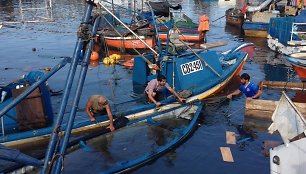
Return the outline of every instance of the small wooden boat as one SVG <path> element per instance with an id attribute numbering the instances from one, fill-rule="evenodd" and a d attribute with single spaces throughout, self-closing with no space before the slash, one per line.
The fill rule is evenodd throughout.
<path id="1" fill-rule="evenodd" d="M 273 114 L 272 118 L 273 122 L 269 128 L 269 132 L 272 133 L 277 130 L 279 133 L 284 143 L 270 149 L 270 167 L 271 174 L 274 174 L 276 171 L 280 173 L 303 173 L 306 169 L 305 162 L 306 164 L 306 158 L 303 157 L 306 155 L 305 147 L 306 145 L 306 137 L 305 133 L 306 129 L 306 122 L 303 116 L 294 104 L 284 92 Z M 287 157 L 290 156 L 290 158 Z"/>
<path id="2" fill-rule="evenodd" d="M 136 49 L 144 49 L 148 47 L 137 38 L 131 34 L 130 30 L 136 33 L 137 33 L 139 37 L 145 41 L 148 45 L 148 46 L 153 47 L 155 44 L 155 39 L 154 34 L 149 27 L 148 29 L 149 23 L 147 20 L 140 20 L 129 25 L 128 24 L 129 30 L 121 26 L 114 26 L 111 28 L 102 28 L 98 30 L 98 34 L 100 38 L 100 40 L 105 42 L 108 46 L 117 48 Z"/>
<path id="3" fill-rule="evenodd" d="M 172 12 L 171 14 L 174 21 L 174 23 L 172 24 L 172 20 L 171 22 L 168 17 L 162 16 L 156 17 L 156 26 L 154 26 L 154 24 L 151 12 L 143 12 L 139 14 L 139 18 L 144 19 L 151 21 L 150 27 L 152 28 L 156 27 L 157 29 L 159 38 L 163 41 L 167 40 L 168 35 L 167 35 L 169 28 L 169 25 L 173 25 L 175 27 L 171 27 L 174 33 L 175 32 L 180 34 L 180 39 L 184 41 L 195 42 L 204 42 L 204 38 L 206 37 L 206 34 L 209 30 L 209 17 L 205 15 L 199 17 L 199 23 L 195 23 L 192 19 L 185 14 L 180 11 L 181 12 Z M 155 15 L 158 16 L 160 10 L 157 10 L 152 6 Z M 159 2 L 159 6 L 155 8 L 165 8 L 160 6 L 163 2 Z M 155 4 L 155 2 L 150 2 L 150 4 L 153 3 Z M 168 13 L 167 16 L 169 15 Z"/>
<path id="4" fill-rule="evenodd" d="M 95 167 L 91 168 L 91 173 L 125 173 L 137 168 L 159 157 L 166 152 L 181 144 L 193 131 L 197 124 L 197 120 L 200 114 L 202 107 L 200 103 L 196 104 L 189 104 L 173 108 L 164 112 L 153 113 L 145 117 L 133 121 L 129 121 L 125 127 L 118 129 L 114 132 L 101 135 L 83 142 L 80 146 L 80 148 L 66 155 L 64 163 L 65 166 L 63 170 L 64 173 L 72 173 L 79 170 L 79 167 L 88 166 L 95 164 Z"/>
<path id="5" fill-rule="evenodd" d="M 233 26 L 240 28 L 241 28 L 242 25 L 244 21 L 244 16 L 241 11 L 240 9 L 235 8 L 231 8 L 225 11 L 226 21 L 227 24 Z"/>
<path id="6" fill-rule="evenodd" d="M 303 82 L 304 81 L 306 80 L 306 52 L 301 52 L 303 53 L 296 53 L 288 55 L 285 56 L 285 58 L 292 66 L 295 71 Z"/>

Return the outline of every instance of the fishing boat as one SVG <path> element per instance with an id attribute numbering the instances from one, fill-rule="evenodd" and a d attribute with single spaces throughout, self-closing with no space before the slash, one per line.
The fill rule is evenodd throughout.
<path id="1" fill-rule="evenodd" d="M 242 26 L 242 28 L 244 31 L 245 36 L 252 37 L 261 37 L 263 38 L 267 37 L 267 32 L 269 24 L 271 18 L 277 17 L 280 13 L 277 9 L 276 11 L 274 4 L 271 4 L 272 0 L 267 0 L 263 2 L 258 6 L 248 6 L 246 9 L 246 17 L 244 22 Z M 268 9 L 266 10 L 264 12 L 264 9 Z"/>
<path id="2" fill-rule="evenodd" d="M 203 105 L 191 104 L 189 105 L 179 106 L 163 112 L 154 113 L 140 119 L 129 121 L 125 127 L 118 129 L 114 132 L 101 135 L 91 139 L 82 142 L 79 149 L 75 150 L 67 155 L 65 159 L 63 173 L 69 173 L 79 171 L 84 166 L 93 166 L 90 171 L 93 173 L 125 173 L 135 169 L 159 157 L 170 150 L 184 142 L 193 132 L 197 125 L 197 120 Z"/>
<path id="3" fill-rule="evenodd" d="M 163 41 L 168 40 L 168 31 L 179 33 L 180 39 L 184 41 L 195 42 L 205 42 L 206 34 L 209 30 L 209 17 L 205 15 L 199 17 L 199 23 L 196 23 L 189 17 L 181 11 L 182 9 L 181 5 L 174 6 L 170 5 L 168 1 L 162 2 L 155 2 L 149 1 L 148 4 L 153 12 L 149 11 L 143 11 L 138 15 L 139 19 L 147 19 L 152 23 L 150 24 L 151 28 L 157 28 L 159 38 Z M 174 18 L 174 27 L 169 28 L 169 23 L 173 22 L 169 20 Z M 156 24 L 153 23 L 153 18 L 156 22 Z M 170 8 L 175 9 L 170 11 Z"/>
<path id="4" fill-rule="evenodd" d="M 240 28 L 241 28 L 242 25 L 244 21 L 244 16 L 241 11 L 240 9 L 236 8 L 231 8 L 225 11 L 226 23 L 229 25 L 234 26 Z"/>
<path id="5" fill-rule="evenodd" d="M 306 130 L 306 122 L 303 116 L 294 104 L 287 95 L 283 92 L 280 100 L 273 114 L 272 119 L 273 123 L 271 125 L 268 129 L 270 133 L 278 131 L 284 143 L 270 149 L 270 174 L 281 173 L 303 173 L 306 169 L 306 165 L 305 167 L 306 160 L 304 157 L 306 154 L 305 150 L 306 142 L 305 134 Z M 287 157 L 290 156 L 290 158 Z"/>
<path id="6" fill-rule="evenodd" d="M 146 20 L 139 20 L 128 25 L 129 29 L 131 29 L 129 30 L 122 26 L 103 27 L 98 29 L 98 36 L 100 41 L 105 42 L 106 45 L 112 47 L 118 48 L 133 49 L 144 49 L 148 46 L 153 47 L 155 44 L 155 39 L 154 34 L 148 26 L 149 26 L 149 22 Z M 138 38 L 134 36 L 130 33 L 130 30 L 131 30 L 137 33 L 140 38 L 144 40 L 146 44 L 140 42 Z"/>
<path id="7" fill-rule="evenodd" d="M 171 32 L 174 33 L 178 33 L 179 35 L 180 40 L 186 41 L 189 42 L 205 42 L 204 40 L 206 36 L 206 34 L 209 30 L 209 19 L 206 15 L 200 16 L 199 23 L 199 24 L 194 23 L 189 17 L 184 14 L 181 14 L 174 18 L 174 27 Z M 168 24 L 166 23 L 171 22 L 166 18 L 162 17 L 157 19 L 158 34 L 160 39 L 165 42 L 168 38 L 168 31 L 169 29 L 167 28 Z"/>
<path id="8" fill-rule="evenodd" d="M 306 52 L 306 10 L 301 10 L 299 15 L 295 16 L 291 16 L 283 17 L 272 18 L 270 22 L 269 27 L 267 39 L 267 42 L 270 49 L 279 53 L 287 55 L 296 53 L 301 52 Z"/>
<path id="9" fill-rule="evenodd" d="M 295 71 L 302 81 L 305 81 L 306 79 L 306 53 L 304 52 L 302 53 L 296 53 L 288 55 L 285 56 L 285 58 L 292 66 Z"/>

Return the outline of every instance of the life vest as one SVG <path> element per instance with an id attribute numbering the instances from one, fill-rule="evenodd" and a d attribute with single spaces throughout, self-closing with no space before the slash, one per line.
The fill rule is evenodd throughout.
<path id="1" fill-rule="evenodd" d="M 200 20 L 198 28 L 198 31 L 209 31 L 209 17 L 205 15 L 201 15 L 203 16 L 200 16 Z"/>

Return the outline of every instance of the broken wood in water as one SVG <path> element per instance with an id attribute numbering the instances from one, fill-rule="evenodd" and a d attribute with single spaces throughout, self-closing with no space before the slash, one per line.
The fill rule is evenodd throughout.
<path id="1" fill-rule="evenodd" d="M 235 132 L 226 131 L 226 143 L 229 144 L 236 144 L 236 141 Z"/>
<path id="2" fill-rule="evenodd" d="M 206 49 L 215 48 L 213 47 L 218 47 L 223 46 L 228 44 L 224 42 L 216 42 L 214 43 L 209 43 L 201 44 L 200 47 Z"/>
<path id="3" fill-rule="evenodd" d="M 223 159 L 223 161 L 228 162 L 234 162 L 234 161 L 231 151 L 229 147 L 220 147 L 221 154 Z"/>
<path id="4" fill-rule="evenodd" d="M 303 91 L 306 90 L 306 82 L 290 82 L 274 81 L 261 81 L 259 85 L 261 89 L 264 87 L 270 89 L 268 88 L 279 89 L 284 89 L 299 90 Z"/>
<path id="5" fill-rule="evenodd" d="M 264 100 L 246 100 L 245 105 L 245 117 L 264 120 L 271 121 L 271 118 L 274 111 L 275 110 L 278 103 L 278 101 Z M 298 103 L 294 102 L 294 103 L 300 112 L 303 114 L 304 118 L 306 118 L 306 104 L 304 103 Z"/>

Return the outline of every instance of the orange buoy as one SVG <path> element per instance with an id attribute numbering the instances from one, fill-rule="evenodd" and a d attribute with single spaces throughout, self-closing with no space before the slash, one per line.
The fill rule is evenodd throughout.
<path id="1" fill-rule="evenodd" d="M 93 60 L 98 60 L 99 58 L 99 54 L 95 51 L 94 51 L 91 53 L 90 60 L 95 61 Z"/>
<path id="2" fill-rule="evenodd" d="M 95 52 L 99 52 L 101 48 L 100 45 L 96 44 L 95 44 L 93 49 Z"/>

